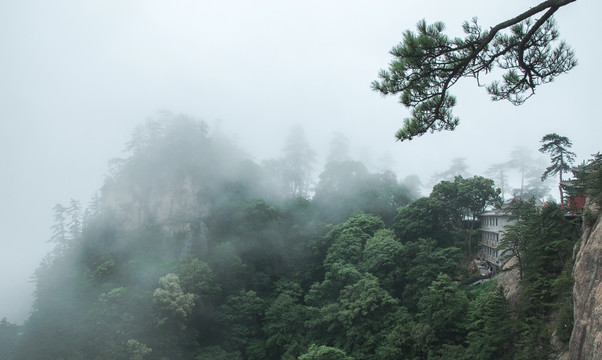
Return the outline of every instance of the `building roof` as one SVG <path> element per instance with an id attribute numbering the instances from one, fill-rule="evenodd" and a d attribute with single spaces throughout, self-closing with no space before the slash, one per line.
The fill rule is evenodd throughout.
<path id="1" fill-rule="evenodd" d="M 509 217 L 511 215 L 507 210 L 502 208 L 503 209 L 493 209 L 485 211 L 479 214 L 478 216 L 505 216 Z"/>
<path id="2" fill-rule="evenodd" d="M 478 216 L 495 216 L 502 217 L 500 216 L 510 217 L 511 215 L 509 211 L 508 212 L 508 207 L 515 202 L 520 200 L 520 197 L 517 196 L 503 204 L 501 208 L 497 209 L 493 209 L 487 210 L 479 214 Z M 535 205 L 537 208 L 541 208 L 545 205 L 544 204 L 541 200 L 537 199 L 535 199 Z"/>

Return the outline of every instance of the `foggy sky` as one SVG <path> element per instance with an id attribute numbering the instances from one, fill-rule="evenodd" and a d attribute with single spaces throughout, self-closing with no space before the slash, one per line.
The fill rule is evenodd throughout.
<path id="1" fill-rule="evenodd" d="M 592 30 L 602 9 L 600 1 L 581 0 L 560 10 L 556 16 L 562 37 L 574 48 L 580 64 L 568 74 L 539 89 L 536 95 L 519 108 L 505 102 L 492 103 L 485 91 L 467 79 L 451 90 L 459 102 L 454 112 L 462 120 L 456 131 L 427 135 L 406 143 L 395 142 L 394 135 L 409 112 L 393 97 L 384 98 L 370 90 L 370 83 L 391 60 L 388 51 L 401 40 L 403 30 L 414 29 L 418 20 L 445 21 L 450 35 L 461 35 L 461 23 L 477 15 L 482 26 L 494 26 L 540 1 L 509 0 L 502 3 L 472 0 L 388 1 L 182 1 L 42 1 L 0 1 L 0 154 L 2 161 L 0 221 L 0 316 L 21 324 L 29 312 L 33 285 L 27 281 L 48 249 L 53 206 L 57 203 L 67 204 L 72 197 L 85 204 L 102 184 L 109 159 L 120 156 L 135 126 L 162 109 L 203 119 L 212 127 L 232 137 L 258 161 L 277 157 L 293 124 L 302 124 L 311 145 L 323 160 L 335 131 L 348 136 L 353 156 L 377 167 L 384 157 L 400 179 L 415 173 L 426 183 L 431 175 L 448 167 L 454 158 L 465 157 L 471 174 L 482 174 L 492 164 L 508 160 L 511 150 L 520 144 L 536 153 L 542 136 L 553 131 L 572 139 L 579 163 L 600 149 L 602 123 L 596 110 L 602 76 L 596 65 L 601 53 L 597 34 Z"/>

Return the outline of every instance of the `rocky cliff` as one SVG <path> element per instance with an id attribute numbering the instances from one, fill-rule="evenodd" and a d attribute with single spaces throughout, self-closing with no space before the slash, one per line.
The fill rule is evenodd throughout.
<path id="1" fill-rule="evenodd" d="M 584 217 L 584 229 L 580 246 L 577 252 L 573 274 L 575 283 L 573 291 L 574 307 L 574 327 L 569 346 L 569 356 L 570 360 L 587 359 L 602 359 L 602 222 L 599 209 L 591 204 L 588 204 L 588 211 Z"/>
<path id="2" fill-rule="evenodd" d="M 514 268 L 510 270 L 507 270 L 517 265 L 516 264 L 517 260 L 513 257 L 506 262 L 502 267 L 502 270 L 497 277 L 497 283 L 504 288 L 504 293 L 510 304 L 514 305 L 517 300 L 517 296 L 520 290 L 520 283 L 519 272 L 518 268 Z"/>

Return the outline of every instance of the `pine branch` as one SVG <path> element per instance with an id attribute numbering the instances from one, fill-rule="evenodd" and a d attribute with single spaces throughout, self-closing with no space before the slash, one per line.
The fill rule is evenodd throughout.
<path id="1" fill-rule="evenodd" d="M 503 83 L 496 81 L 486 88 L 495 100 L 506 99 L 518 106 L 532 95 L 538 85 L 552 81 L 555 76 L 568 71 L 576 65 L 572 51 L 563 43 L 552 52 L 550 45 L 558 35 L 551 17 L 558 9 L 577 0 L 547 0 L 511 19 L 498 24 L 487 31 L 482 31 L 473 18 L 473 25 L 466 23 L 462 27 L 467 35 L 465 39 L 450 39 L 443 34 L 444 26 L 440 21 L 428 26 L 424 20 L 418 22 L 416 34 L 406 30 L 403 41 L 389 52 L 397 59 L 391 63 L 388 71 L 381 70 L 379 74 L 381 81 L 372 82 L 372 89 L 384 95 L 401 93 L 400 100 L 406 107 L 412 108 L 411 117 L 404 120 L 404 126 L 397 134 L 398 141 L 410 140 L 415 136 L 420 136 L 429 131 L 454 130 L 460 120 L 452 115 L 451 110 L 455 104 L 455 98 L 448 91 L 461 77 L 474 77 L 481 86 L 479 74 L 490 72 L 495 64 L 508 71 L 503 77 Z M 544 15 L 530 27 L 532 17 L 545 11 Z M 512 29 L 513 36 L 502 35 L 503 30 Z M 527 26 L 526 34 L 522 30 L 522 23 Z M 530 90 L 531 94 L 525 97 L 521 95 Z"/>

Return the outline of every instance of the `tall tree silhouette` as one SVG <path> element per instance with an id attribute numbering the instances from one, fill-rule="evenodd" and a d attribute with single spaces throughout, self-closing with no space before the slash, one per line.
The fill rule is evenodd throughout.
<path id="1" fill-rule="evenodd" d="M 547 167 L 541 178 L 542 181 L 552 175 L 559 174 L 559 183 L 560 203 L 564 204 L 562 184 L 562 174 L 571 170 L 571 166 L 574 162 L 575 157 L 575 153 L 569 150 L 572 146 L 572 142 L 567 137 L 561 136 L 555 133 L 551 133 L 544 136 L 541 141 L 542 145 L 539 151 L 543 153 L 548 153 L 551 158 L 551 165 Z"/>

